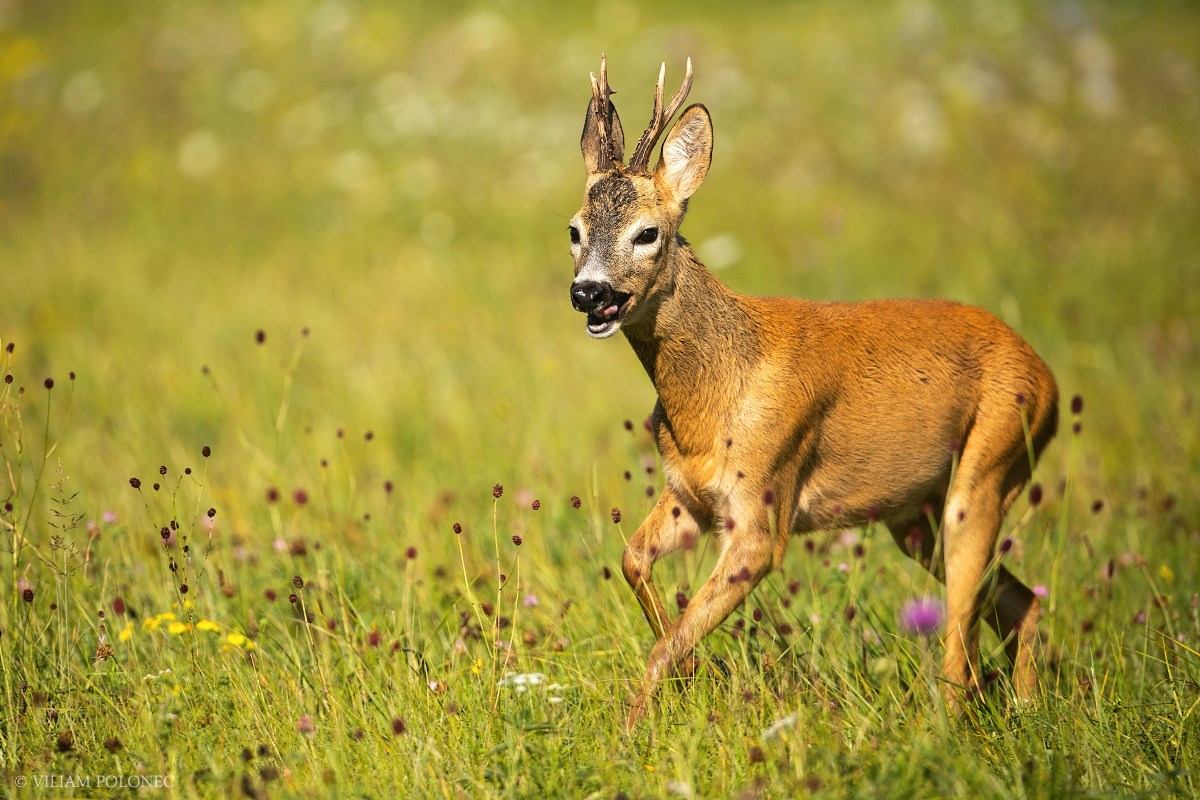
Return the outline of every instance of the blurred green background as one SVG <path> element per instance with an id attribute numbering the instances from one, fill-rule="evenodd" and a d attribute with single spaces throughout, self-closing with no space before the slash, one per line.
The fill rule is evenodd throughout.
<path id="1" fill-rule="evenodd" d="M 1195 752 L 1195 706 L 1170 717 L 1173 662 L 1149 644 L 1150 626 L 1193 637 L 1200 527 L 1200 14 L 1192 2 L 390 3 L 0 0 L 0 365 L 15 378 L 0 406 L 7 484 L 18 510 L 0 518 L 28 536 L 6 576 L 0 622 L 8 632 L 35 631 L 24 620 L 43 620 L 5 691 L 27 682 L 65 700 L 60 723 L 37 719 L 4 740 L 10 765 L 28 745 L 30 771 L 70 758 L 52 747 L 68 722 L 93 765 L 105 758 L 100 745 L 114 730 L 140 759 L 184 742 L 179 774 L 212 769 L 221 780 L 237 778 L 222 754 L 270 740 L 305 786 L 326 766 L 365 792 L 407 777 L 408 758 L 390 759 L 394 713 L 425 737 L 447 736 L 439 745 L 467 778 L 452 786 L 497 786 L 509 765 L 523 775 L 609 786 L 647 765 L 690 778 L 725 760 L 728 742 L 738 770 L 699 779 L 718 797 L 750 782 L 758 760 L 746 750 L 786 706 L 808 709 L 815 691 L 873 720 L 879 695 L 894 691 L 880 745 L 834 703 L 806 711 L 827 735 L 806 737 L 771 785 L 795 791 L 806 774 L 834 782 L 831 791 L 907 786 L 918 794 L 965 792 L 970 769 L 945 769 L 945 740 L 910 734 L 910 693 L 855 660 L 896 658 L 904 643 L 889 632 L 902 600 L 930 589 L 885 543 L 886 588 L 864 571 L 843 577 L 800 549 L 758 595 L 783 606 L 789 576 L 812 578 L 784 617 L 804 635 L 770 640 L 798 686 L 811 677 L 805 658 L 828 672 L 794 697 L 758 683 L 760 651 L 730 636 L 744 663 L 726 680 L 704 682 L 685 710 L 695 724 L 645 751 L 614 731 L 649 641 L 636 606 L 620 580 L 604 581 L 660 479 L 640 423 L 654 392 L 623 341 L 593 342 L 569 302 L 568 220 L 578 210 L 585 173 L 577 144 L 589 95 L 588 72 L 606 55 L 627 132 L 643 127 L 661 60 L 674 84 L 690 55 L 696 68 L 692 97 L 715 118 L 715 161 L 683 231 L 720 279 L 742 292 L 842 299 L 937 295 L 987 307 L 1024 334 L 1059 376 L 1065 424 L 1037 473 L 1052 509 L 1026 527 L 1022 572 L 1051 591 L 1045 622 L 1065 656 L 1046 690 L 1060 702 L 1009 740 L 1006 720 L 958 755 L 994 796 L 1033 796 L 1040 785 L 1095 788 L 1111 782 L 1148 792 Z M 115 659 L 92 667 L 100 609 L 116 594 L 145 617 L 179 600 L 158 527 L 178 517 L 211 568 L 192 576 L 196 612 L 218 619 L 224 630 L 260 630 L 265 665 L 305 664 L 313 630 L 332 619 L 310 663 L 370 676 L 365 692 L 398 708 L 365 703 L 352 691 L 324 697 L 282 668 L 254 675 L 258 662 L 212 648 L 198 669 L 180 639 L 138 630 Z M 515 590 L 542 596 L 518 622 L 534 644 L 514 650 L 522 668 L 544 668 L 583 692 L 579 706 L 566 707 L 533 765 L 490 747 L 505 736 L 524 747 L 525 730 L 497 711 L 495 674 L 504 664 L 472 629 L 467 572 L 478 593 L 514 604 L 496 575 L 525 558 Z M 89 542 L 92 564 L 70 578 L 42 552 L 64 512 L 114 516 Z M 225 676 L 259 703 L 225 707 L 224 689 L 162 700 L 140 676 L 174 664 L 181 682 L 213 689 Z M 429 699 L 407 661 L 381 667 L 379 629 L 430 662 L 449 694 Z M 284 604 L 296 571 L 322 609 L 313 629 Z M 705 734 L 729 703 L 723 693 L 763 689 L 735 725 Z M 668 568 L 662 586 L 683 591 L 699 574 L 695 561 Z M 366 726 L 378 760 L 363 771 L 351 744 Z M 1082 434 L 1071 434 L 1067 398 L 1085 398 Z M 163 493 L 130 491 L 168 466 Z M 432 738 L 411 737 L 399 752 L 422 759 Z M 436 759 L 419 769 L 427 791 L 442 783 Z M 296 730 L 295 712 L 318 719 L 316 739 Z M 1038 765 L 1006 795 L 1012 764 Z M 1124 715 L 1121 698 L 1146 702 L 1139 715 Z M 21 580 L 38 589 L 33 603 L 19 603 Z M 506 486 L 498 525 L 491 485 Z M 625 508 L 624 528 L 609 523 L 609 508 Z"/>
<path id="2" fill-rule="evenodd" d="M 266 330 L 268 360 L 283 361 L 302 327 L 311 328 L 291 423 L 374 428 L 404 470 L 422 471 L 446 482 L 585 476 L 614 421 L 646 415 L 653 392 L 625 346 L 590 342 L 567 300 L 566 221 L 578 206 L 583 175 L 577 140 L 588 92 L 587 76 L 605 50 L 627 129 L 641 129 L 659 60 L 676 81 L 688 55 L 697 67 L 692 99 L 711 108 L 717 129 L 714 167 L 683 230 L 727 283 L 742 291 L 840 300 L 885 296 L 944 296 L 988 307 L 1023 332 L 1056 370 L 1066 397 L 1079 391 L 1093 404 L 1105 481 L 1192 491 L 1197 449 L 1194 392 L 1200 370 L 1194 322 L 1200 313 L 1200 212 L 1197 191 L 1200 133 L 1200 26 L 1189 4 L 998 3 L 772 4 L 446 4 L 307 2 L 111 4 L 7 1 L 0 6 L 0 335 L 22 347 L 22 379 L 78 372 L 74 433 L 63 447 L 68 462 L 98 452 L 121 473 L 167 449 L 218 439 L 226 416 L 199 369 L 210 365 L 235 405 L 260 373 L 252 332 Z"/>

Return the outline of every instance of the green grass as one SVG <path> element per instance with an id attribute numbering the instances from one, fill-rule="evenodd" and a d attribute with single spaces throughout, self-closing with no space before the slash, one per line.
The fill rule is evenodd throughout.
<path id="1" fill-rule="evenodd" d="M 132 776 L 171 782 L 155 796 L 738 797 L 1192 797 L 1200 791 L 1199 512 L 1200 258 L 1200 20 L 1189 4 L 804 4 L 795 6 L 486 4 L 446 11 L 381 3 L 103 4 L 0 2 L 0 345 L 0 373 L 0 501 L 0 794 L 60 796 L 126 793 Z M 732 236 L 738 256 L 718 274 L 739 291 L 833 299 L 938 295 L 987 306 L 1023 333 L 1054 369 L 1065 397 L 1083 397 L 1036 471 L 1044 502 L 1019 501 L 1006 525 L 1018 573 L 1048 590 L 1042 692 L 1028 708 L 1007 702 L 1004 680 L 968 720 L 947 720 L 933 689 L 941 646 L 902 634 L 897 609 L 938 588 L 877 531 L 834 532 L 796 541 L 783 569 L 702 646 L 707 665 L 689 685 L 665 689 L 647 726 L 627 737 L 620 725 L 652 642 L 619 569 L 620 553 L 661 481 L 644 420 L 654 393 L 627 345 L 590 341 L 568 301 L 567 227 L 584 181 L 577 137 L 601 50 L 630 130 L 648 113 L 658 61 L 676 78 L 687 55 L 716 127 L 715 163 L 684 227 L 702 254 Z M 658 582 L 669 597 L 698 588 L 713 560 L 705 548 L 662 564 Z M 506 672 L 548 676 L 525 692 L 502 682 Z M 1004 667 L 996 638 L 984 635 L 985 667 Z"/>

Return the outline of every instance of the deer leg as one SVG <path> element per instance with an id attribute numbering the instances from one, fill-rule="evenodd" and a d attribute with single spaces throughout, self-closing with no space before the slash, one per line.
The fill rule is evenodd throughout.
<path id="1" fill-rule="evenodd" d="M 628 543 L 623 553 L 622 564 L 623 574 L 633 590 L 656 639 L 662 639 L 670 621 L 664 604 L 653 582 L 652 573 L 654 563 L 659 559 L 695 541 L 699 534 L 699 525 L 668 486 L 662 492 L 657 502 Z"/>
<path id="2" fill-rule="evenodd" d="M 981 590 L 977 602 L 983 619 L 1005 643 L 1006 653 L 1012 665 L 1014 688 L 1018 697 L 1027 698 L 1036 686 L 1036 669 L 1034 650 L 1038 637 L 1038 623 L 1040 616 L 1040 603 L 1032 591 L 1003 565 L 998 565 L 994 591 Z M 917 560 L 941 581 L 945 580 L 941 562 L 934 563 L 935 535 L 928 517 L 922 517 L 908 524 L 889 524 L 889 529 L 898 546 L 907 554 Z"/>
<path id="3" fill-rule="evenodd" d="M 1041 615 L 1040 601 L 1028 587 L 1001 564 L 998 570 L 996 589 L 989 605 L 984 608 L 984 618 L 1006 642 L 1006 652 L 1012 665 L 1012 682 L 1017 698 L 1028 699 L 1032 696 L 1037 685 L 1035 650 L 1039 639 L 1038 622 Z"/>
<path id="4" fill-rule="evenodd" d="M 690 657 L 697 643 L 728 617 L 771 569 L 773 545 L 767 525 L 761 524 L 747 529 L 736 528 L 726 534 L 726 547 L 718 559 L 713 573 L 692 599 L 681 616 L 654 645 L 643 681 L 627 718 L 626 729 L 632 729 L 646 714 L 650 700 L 662 679 L 674 673 L 681 662 Z"/>

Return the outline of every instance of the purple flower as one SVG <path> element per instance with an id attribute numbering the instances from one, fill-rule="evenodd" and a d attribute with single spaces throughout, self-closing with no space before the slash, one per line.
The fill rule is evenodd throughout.
<path id="1" fill-rule="evenodd" d="M 936 633 L 942 626 L 944 619 L 944 609 L 941 601 L 933 598 L 926 597 L 909 601 L 903 608 L 900 615 L 900 626 L 906 633 L 924 636 L 930 636 Z"/>
<path id="2" fill-rule="evenodd" d="M 103 512 L 102 517 L 102 521 L 106 524 L 113 524 L 117 522 L 117 515 L 112 510 L 108 510 Z"/>

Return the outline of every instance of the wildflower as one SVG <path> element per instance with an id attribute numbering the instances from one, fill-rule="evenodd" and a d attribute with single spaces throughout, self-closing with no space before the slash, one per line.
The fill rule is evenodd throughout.
<path id="1" fill-rule="evenodd" d="M 461 523 L 456 521 L 453 525 L 452 529 L 455 534 L 461 534 L 463 529 Z"/>
<path id="2" fill-rule="evenodd" d="M 1047 587 L 1042 584 L 1037 584 L 1031 587 L 1032 592 L 1036 597 L 1043 598 L 1048 597 L 1049 592 Z"/>
<path id="3" fill-rule="evenodd" d="M 539 511 L 541 506 L 540 501 L 541 500 L 535 499 L 531 502 L 531 507 L 533 511 Z"/>
<path id="4" fill-rule="evenodd" d="M 248 641 L 246 637 L 242 634 L 237 632 L 231 632 L 224 637 L 226 643 L 234 647 L 240 648 L 246 645 Z"/>
<path id="5" fill-rule="evenodd" d="M 141 485 L 140 479 L 136 477 L 129 478 L 129 483 L 133 489 L 140 489 Z"/>
<path id="6" fill-rule="evenodd" d="M 494 498 L 499 499 L 503 494 L 503 486 L 498 483 L 494 485 L 492 490 L 492 494 Z"/>
<path id="7" fill-rule="evenodd" d="M 913 600 L 907 603 L 901 611 L 900 620 L 901 628 L 908 633 L 923 636 L 929 636 L 937 632 L 943 624 L 944 612 L 941 602 L 927 597 Z"/>
<path id="8" fill-rule="evenodd" d="M 1083 406 L 1083 398 L 1078 394 L 1073 396 L 1071 403 L 1071 410 L 1072 414 L 1078 415 L 1082 412 Z"/>
<path id="9" fill-rule="evenodd" d="M 220 625 L 212 620 L 206 619 L 201 619 L 196 625 L 196 630 L 215 632 L 220 632 Z"/>
<path id="10" fill-rule="evenodd" d="M 391 726 L 393 734 L 398 736 L 407 734 L 407 726 L 405 721 L 402 717 L 397 717 L 392 720 Z"/>
<path id="11" fill-rule="evenodd" d="M 539 600 L 537 596 L 533 594 L 529 594 L 524 597 L 523 601 L 524 607 L 531 608 L 539 606 Z"/>
<path id="12" fill-rule="evenodd" d="M 416 560 L 418 553 L 417 548 L 413 546 L 409 546 L 405 552 L 406 558 L 409 560 Z"/>
<path id="13" fill-rule="evenodd" d="M 577 496 L 573 495 L 570 499 L 571 504 L 573 509 L 579 509 L 581 506 L 581 499 Z"/>
<path id="14" fill-rule="evenodd" d="M 296 730 L 303 735 L 308 736 L 313 735 L 315 728 L 311 715 L 301 715 L 296 722 Z"/>
<path id="15" fill-rule="evenodd" d="M 521 546 L 523 540 L 520 535 L 514 534 L 512 537 L 512 541 L 515 546 Z"/>
<path id="16" fill-rule="evenodd" d="M 167 630 L 170 635 L 180 635 L 189 631 L 192 629 L 192 625 L 177 621 L 169 623 Z"/>
<path id="17" fill-rule="evenodd" d="M 52 378 L 46 378 L 44 382 L 44 387 L 48 390 L 52 389 L 54 385 L 54 382 Z"/>
<path id="18" fill-rule="evenodd" d="M 295 588 L 300 589 L 304 587 L 304 581 L 300 575 L 295 575 L 292 579 L 292 584 Z"/>
<path id="19" fill-rule="evenodd" d="M 106 524 L 113 524 L 117 522 L 118 518 L 114 511 L 107 510 L 102 513 L 102 521 Z"/>
<path id="20" fill-rule="evenodd" d="M 511 688 L 518 693 L 523 693 L 531 687 L 537 686 L 544 682 L 547 676 L 542 673 L 517 673 L 507 672 L 503 678 L 496 684 L 501 688 Z"/>
<path id="21" fill-rule="evenodd" d="M 1174 571 L 1165 563 L 1159 567 L 1159 576 L 1168 584 L 1174 583 L 1175 576 Z"/>
<path id="22" fill-rule="evenodd" d="M 134 629 L 134 624 L 132 620 L 126 622 L 126 626 L 118 633 L 118 640 L 121 642 L 129 641 L 132 637 Z"/>
<path id="23" fill-rule="evenodd" d="M 255 332 L 255 342 L 260 345 L 264 344 L 266 339 L 266 335 L 264 330 L 260 329 Z"/>
<path id="24" fill-rule="evenodd" d="M 211 457 L 211 446 L 205 445 L 202 449 L 202 456 L 206 458 Z"/>
<path id="25" fill-rule="evenodd" d="M 301 488 L 296 488 L 293 493 L 293 499 L 296 505 L 305 505 L 308 501 L 308 496 L 307 491 Z"/>
<path id="26" fill-rule="evenodd" d="M 611 511 L 611 517 L 614 524 L 620 524 L 622 517 L 620 509 L 617 507 L 613 507 Z"/>
<path id="27" fill-rule="evenodd" d="M 1036 484 L 1031 485 L 1029 491 L 1029 501 L 1031 506 L 1035 507 L 1039 505 L 1043 497 L 1043 490 L 1040 484 Z"/>

